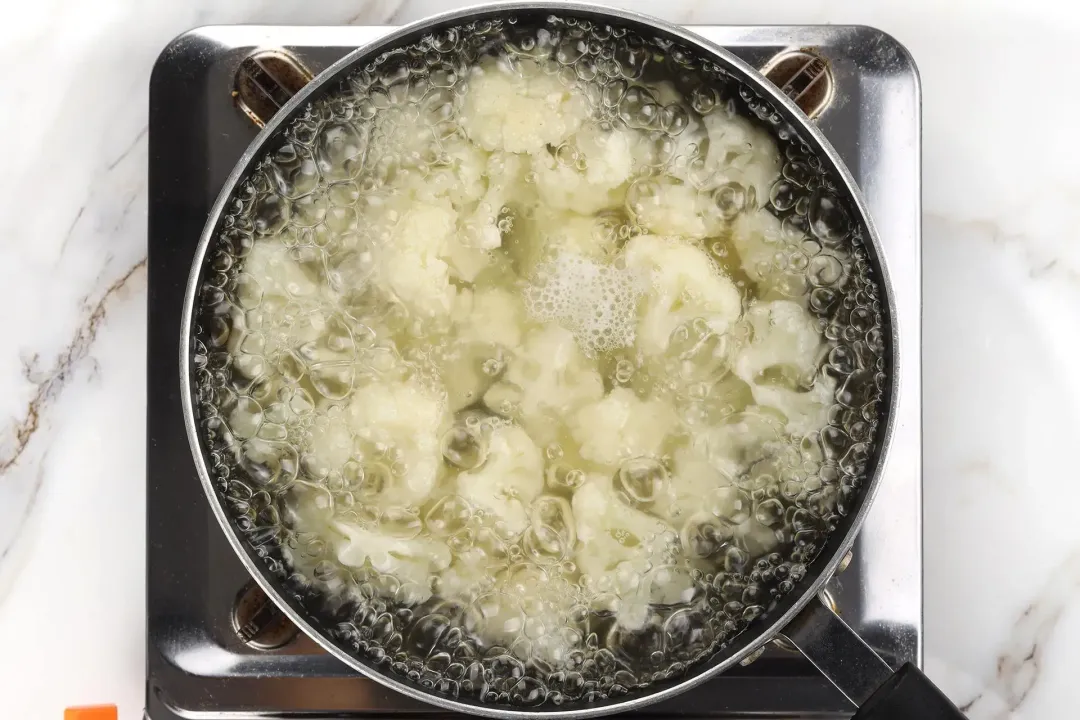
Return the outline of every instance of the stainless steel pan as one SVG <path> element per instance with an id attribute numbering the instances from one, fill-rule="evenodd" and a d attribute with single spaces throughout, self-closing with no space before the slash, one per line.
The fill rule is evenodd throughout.
<path id="1" fill-rule="evenodd" d="M 632 13 L 578 4 L 511 3 L 449 13 L 404 27 L 345 57 L 305 85 L 274 114 L 230 175 L 208 220 L 192 265 L 181 329 L 181 391 L 189 440 L 206 495 L 229 541 L 254 578 L 295 624 L 340 660 L 368 676 L 403 693 L 447 709 L 495 717 L 587 717 L 635 709 L 677 694 L 743 661 L 772 640 L 783 639 L 803 652 L 860 710 L 855 718 L 963 717 L 913 665 L 894 672 L 818 596 L 846 556 L 876 494 L 890 438 L 897 391 L 898 342 L 887 267 L 873 225 L 857 187 L 830 144 L 787 95 L 734 55 L 676 26 Z M 859 463 L 858 479 L 847 491 L 831 532 L 812 550 L 807 572 L 709 657 L 677 676 L 619 696 L 555 706 L 547 702 L 527 708 L 485 703 L 464 694 L 446 693 L 389 670 L 357 650 L 334 626 L 336 609 L 293 577 L 260 517 L 250 485 L 230 479 L 214 449 L 206 424 L 207 403 L 199 380 L 212 362 L 205 292 L 218 268 L 210 266 L 215 246 L 220 242 L 237 192 L 265 152 L 274 149 L 291 123 L 350 74 L 393 48 L 402 47 L 449 28 L 512 18 L 522 26 L 543 22 L 551 14 L 609 25 L 682 48 L 712 63 L 744 91 L 743 98 L 784 137 L 799 144 L 819 163 L 829 202 L 848 220 L 850 237 L 862 247 L 875 290 L 880 322 L 875 343 L 879 346 L 882 378 L 874 435 Z M 818 204 L 819 228 L 811 216 L 806 230 L 826 235 L 832 231 L 821 214 L 820 193 L 807 201 Z M 299 77 L 297 88 L 309 78 Z"/>

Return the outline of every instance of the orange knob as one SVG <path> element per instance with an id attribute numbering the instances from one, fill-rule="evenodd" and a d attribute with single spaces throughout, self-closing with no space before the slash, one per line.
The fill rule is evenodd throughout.
<path id="1" fill-rule="evenodd" d="M 64 720 L 117 720 L 118 716 L 117 706 L 113 705 L 98 705 L 94 706 L 70 707 L 64 711 Z"/>

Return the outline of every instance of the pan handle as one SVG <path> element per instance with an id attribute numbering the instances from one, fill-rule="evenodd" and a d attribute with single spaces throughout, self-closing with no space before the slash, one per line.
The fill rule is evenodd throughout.
<path id="1" fill-rule="evenodd" d="M 908 663 L 895 672 L 873 649 L 824 602 L 813 601 L 780 633 L 796 647 L 859 709 L 851 720 L 964 720 L 965 716 L 915 665 Z"/>

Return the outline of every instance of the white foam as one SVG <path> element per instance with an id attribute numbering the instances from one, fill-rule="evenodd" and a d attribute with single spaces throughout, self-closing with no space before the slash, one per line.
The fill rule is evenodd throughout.
<path id="1" fill-rule="evenodd" d="M 645 280 L 632 269 L 617 266 L 572 253 L 561 253 L 553 259 L 538 266 L 524 296 L 526 308 L 532 317 L 541 322 L 555 321 L 573 333 L 580 347 L 588 356 L 632 345 L 634 341 L 637 318 L 637 302 L 646 288 Z"/>

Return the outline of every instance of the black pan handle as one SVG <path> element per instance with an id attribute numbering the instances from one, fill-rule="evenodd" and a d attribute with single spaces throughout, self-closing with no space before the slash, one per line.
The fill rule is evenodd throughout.
<path id="1" fill-rule="evenodd" d="M 909 662 L 889 677 L 870 697 L 853 717 L 853 720 L 910 720 L 917 719 L 938 720 L 964 720 L 964 715 L 916 666 Z"/>
<path id="2" fill-rule="evenodd" d="M 849 626 L 823 602 L 813 601 L 781 632 L 783 636 L 803 653 L 858 709 L 852 720 L 966 720 L 962 712 L 916 667 L 910 663 L 895 671 Z"/>

